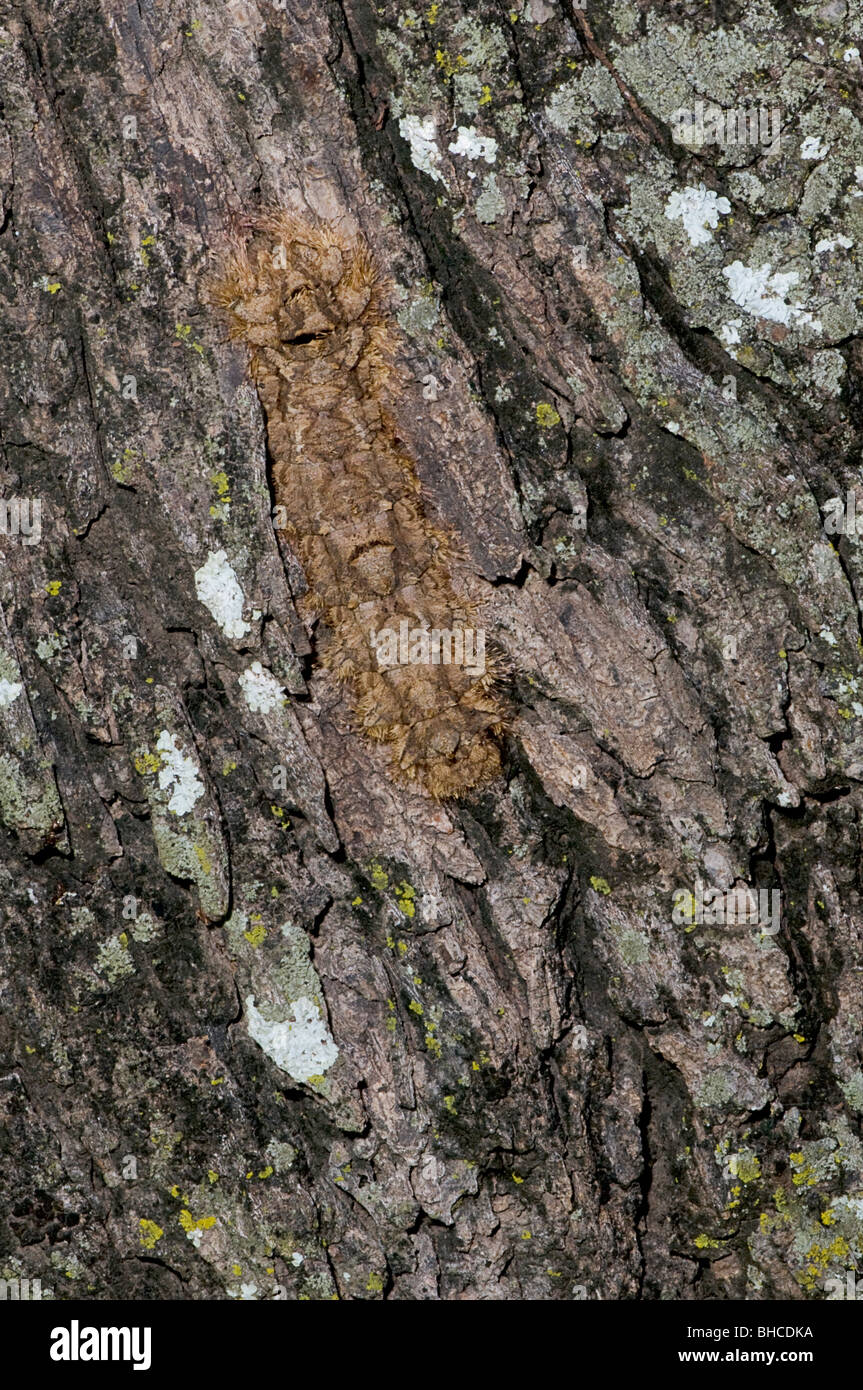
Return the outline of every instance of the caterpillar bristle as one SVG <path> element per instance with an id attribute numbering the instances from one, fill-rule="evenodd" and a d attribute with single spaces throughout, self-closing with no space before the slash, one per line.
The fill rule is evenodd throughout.
<path id="1" fill-rule="evenodd" d="M 371 638 L 409 618 L 415 633 L 446 632 L 474 640 L 479 610 L 474 601 L 458 594 L 454 574 L 464 563 L 464 546 L 451 532 L 427 518 L 415 466 L 401 439 L 392 408 L 409 385 L 397 357 L 398 334 L 391 310 L 392 287 L 365 240 L 325 221 L 270 207 L 247 220 L 245 237 L 236 237 L 219 273 L 206 278 L 205 298 L 221 311 L 232 337 L 248 342 L 250 367 L 266 415 L 276 501 L 288 514 L 286 533 L 303 566 L 309 585 L 308 606 L 323 616 L 329 633 L 322 659 L 351 694 L 357 727 L 367 739 L 390 747 L 393 776 L 441 800 L 461 796 L 487 783 L 501 771 L 498 738 L 507 721 L 500 688 L 505 664 L 494 650 L 482 665 L 413 661 L 381 666 Z"/>

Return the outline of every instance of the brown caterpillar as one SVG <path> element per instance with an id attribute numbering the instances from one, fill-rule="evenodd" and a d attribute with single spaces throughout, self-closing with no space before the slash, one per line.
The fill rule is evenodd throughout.
<path id="1" fill-rule="evenodd" d="M 460 559 L 454 537 L 426 518 L 416 469 L 401 442 L 388 404 L 408 380 L 395 358 L 396 341 L 387 304 L 389 289 L 364 238 L 346 236 L 329 224 L 306 222 L 280 211 L 256 220 L 246 243 L 236 248 L 220 277 L 207 283 L 206 296 L 227 313 L 231 336 L 249 343 L 251 372 L 266 416 L 276 502 L 285 509 L 287 535 L 302 563 L 311 590 L 307 601 L 329 628 L 321 659 L 351 691 L 356 724 L 367 737 L 390 745 L 395 776 L 421 786 L 436 798 L 456 797 L 494 777 L 501 765 L 497 741 L 505 719 L 498 688 L 500 662 L 494 657 L 480 664 L 475 644 L 472 664 L 452 659 L 453 641 L 475 631 L 476 606 L 455 593 L 452 577 Z"/>

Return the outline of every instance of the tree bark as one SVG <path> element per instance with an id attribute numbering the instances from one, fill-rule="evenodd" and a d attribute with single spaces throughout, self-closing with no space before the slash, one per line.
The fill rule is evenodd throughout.
<path id="1" fill-rule="evenodd" d="M 859 474 L 863 129 L 859 121 L 861 3 L 571 4 L 296 0 L 8 2 L 1 22 L 0 436 L 3 498 L 0 683 L 3 928 L 0 934 L 0 1278 L 37 1280 L 55 1299 L 823 1299 L 863 1257 L 861 803 L 863 736 L 859 544 L 850 502 Z M 302 605 L 307 578 L 274 519 L 266 422 L 247 364 L 202 289 L 262 211 L 278 207 L 366 239 L 388 277 L 400 383 L 393 409 L 433 523 L 459 538 L 488 633 L 508 665 L 501 777 L 457 800 L 438 802 L 394 779 L 386 750 L 358 736 L 347 695 L 318 657 L 326 635 Z M 777 128 L 738 121 L 756 109 L 779 114 Z M 720 893 L 724 922 L 698 907 Z"/>

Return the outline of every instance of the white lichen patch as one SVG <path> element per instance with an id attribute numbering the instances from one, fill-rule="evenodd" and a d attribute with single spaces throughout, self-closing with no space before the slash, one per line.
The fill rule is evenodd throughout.
<path id="1" fill-rule="evenodd" d="M 474 160 L 482 158 L 489 164 L 495 163 L 497 154 L 497 141 L 491 137 L 482 136 L 478 134 L 475 127 L 472 125 L 468 127 L 458 126 L 457 139 L 448 146 L 449 152 Z"/>
<path id="2" fill-rule="evenodd" d="M 301 997 L 292 1002 L 293 1019 L 281 1021 L 267 1021 L 255 1006 L 254 995 L 246 996 L 247 1022 L 249 1034 L 280 1069 L 299 1082 L 308 1082 L 310 1078 L 323 1075 L 336 1062 L 339 1052 L 315 1003 L 307 997 Z"/>
<path id="3" fill-rule="evenodd" d="M 728 321 L 722 325 L 719 331 L 719 339 L 727 346 L 733 346 L 741 343 L 740 330 L 742 326 L 742 319 L 737 318 Z"/>
<path id="4" fill-rule="evenodd" d="M 243 1301 L 257 1301 L 258 1287 L 255 1283 L 248 1283 L 244 1282 L 237 1286 L 228 1287 L 226 1291 L 229 1297 Z"/>
<path id="5" fill-rule="evenodd" d="M 244 596 L 237 575 L 229 562 L 225 550 L 210 552 L 204 565 L 194 573 L 197 598 L 207 608 L 222 631 L 230 638 L 240 638 L 250 631 L 250 624 L 242 619 Z"/>
<path id="6" fill-rule="evenodd" d="M 849 249 L 854 245 L 853 239 L 839 233 L 835 238 L 824 238 L 818 241 L 815 247 L 815 253 L 820 254 L 834 251 L 838 247 Z"/>
<path id="7" fill-rule="evenodd" d="M 204 794 L 205 789 L 198 775 L 197 766 L 193 759 L 182 753 L 177 745 L 175 737 L 168 730 L 162 730 L 155 746 L 162 759 L 162 766 L 159 772 L 159 785 L 162 790 L 170 790 L 171 794 L 167 808 L 179 816 L 188 813 Z"/>
<path id="8" fill-rule="evenodd" d="M 259 661 L 255 661 L 239 676 L 239 683 L 242 689 L 244 698 L 250 710 L 257 713 L 269 714 L 285 703 L 285 690 L 270 672 L 264 669 Z"/>
<path id="9" fill-rule="evenodd" d="M 0 678 L 0 708 L 8 708 L 23 692 L 24 687 L 22 683 L 8 681 L 6 678 Z"/>
<path id="10" fill-rule="evenodd" d="M 436 143 L 436 124 L 433 116 L 423 117 L 408 114 L 400 118 L 399 123 L 400 133 L 410 146 L 412 161 L 415 167 L 426 173 L 434 180 L 441 181 L 441 175 L 438 169 L 441 155 Z"/>
<path id="11" fill-rule="evenodd" d="M 814 136 L 807 136 L 802 142 L 800 148 L 800 155 L 802 159 L 809 161 L 823 160 L 829 152 L 829 147 L 821 141 L 820 137 Z"/>
<path id="12" fill-rule="evenodd" d="M 665 215 L 668 220 L 681 220 L 692 246 L 706 244 L 712 240 L 712 230 L 718 226 L 720 214 L 731 213 L 731 205 L 728 199 L 708 189 L 702 183 L 697 186 L 688 186 L 682 191 L 671 192 L 665 207 Z"/>
<path id="13" fill-rule="evenodd" d="M 797 304 L 787 303 L 786 296 L 799 279 L 797 272 L 772 273 L 772 265 L 767 263 L 758 268 L 747 267 L 739 259 L 722 270 L 723 276 L 727 279 L 732 300 L 750 315 L 787 325 L 810 325 L 820 328 L 820 323 L 807 311 Z"/>

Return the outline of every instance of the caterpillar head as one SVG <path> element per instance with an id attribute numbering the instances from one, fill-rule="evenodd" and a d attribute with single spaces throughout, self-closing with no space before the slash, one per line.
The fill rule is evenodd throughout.
<path id="1" fill-rule="evenodd" d="M 389 348 L 384 322 L 383 303 L 387 288 L 365 240 L 342 234 L 330 226 L 301 220 L 283 212 L 263 216 L 251 224 L 249 239 L 238 243 L 222 273 L 207 282 L 207 298 L 225 312 L 231 337 L 247 341 L 255 354 L 277 355 L 283 365 L 320 361 L 339 370 L 356 366 L 363 357 L 380 371 Z"/>

